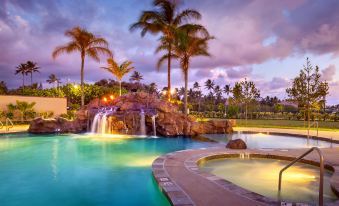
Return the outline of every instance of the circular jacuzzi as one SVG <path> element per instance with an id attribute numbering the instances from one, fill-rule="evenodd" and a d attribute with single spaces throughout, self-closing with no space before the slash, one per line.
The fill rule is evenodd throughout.
<path id="1" fill-rule="evenodd" d="M 229 157 L 225 158 L 211 157 L 199 161 L 199 166 L 201 171 L 212 174 L 228 181 L 242 188 L 278 201 L 287 202 L 314 204 L 318 203 L 319 176 L 319 167 L 303 163 L 297 163 L 285 171 L 283 175 L 282 188 L 280 192 L 278 190 L 278 185 L 279 171 L 291 161 L 264 158 L 254 155 L 254 157 L 241 158 Z M 329 170 L 325 170 L 324 179 L 324 194 L 323 198 L 325 203 L 332 203 L 339 200 L 338 199 L 331 187 L 330 182 L 333 172 Z"/>

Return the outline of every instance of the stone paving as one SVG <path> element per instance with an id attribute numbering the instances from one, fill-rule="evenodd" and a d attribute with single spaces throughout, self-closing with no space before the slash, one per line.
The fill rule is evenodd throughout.
<path id="1" fill-rule="evenodd" d="M 219 146 L 214 148 L 191 150 L 187 150 L 170 153 L 160 157 L 154 161 L 152 166 L 154 176 L 163 192 L 165 193 L 173 205 L 195 205 L 200 206 L 237 205 L 241 206 L 256 205 L 281 205 L 285 204 L 244 189 L 225 180 L 211 174 L 200 171 L 198 166 L 199 162 L 217 158 L 234 156 L 238 157 L 245 153 L 251 156 L 291 160 L 305 152 L 308 149 L 294 149 L 256 150 L 229 150 Z M 322 150 L 324 155 L 326 168 L 334 171 L 331 181 L 331 186 L 338 196 L 339 194 L 339 148 L 327 148 Z M 319 158 L 316 153 L 312 153 L 303 160 L 306 163 L 318 165 Z M 326 205 L 339 205 L 339 201 Z M 292 203 L 286 203 L 286 205 L 292 205 Z"/>

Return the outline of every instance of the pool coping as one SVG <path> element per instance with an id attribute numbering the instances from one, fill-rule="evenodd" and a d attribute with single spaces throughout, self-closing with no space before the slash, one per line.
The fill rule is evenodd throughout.
<path id="1" fill-rule="evenodd" d="M 281 205 L 286 202 L 280 202 L 245 189 L 217 176 L 200 170 L 199 166 L 202 162 L 214 159 L 235 157 L 239 157 L 240 155 L 245 153 L 252 157 L 277 159 L 286 160 L 291 160 L 296 158 L 296 155 L 290 154 L 294 152 L 290 152 L 282 155 L 286 151 L 281 149 L 263 150 L 234 150 L 226 149 L 223 147 L 218 147 L 214 148 L 190 150 L 186 150 L 169 153 L 158 158 L 153 162 L 152 166 L 153 174 L 161 190 L 166 196 L 168 198 L 172 205 L 178 206 L 189 205 L 201 205 L 199 201 L 189 196 L 190 190 L 194 190 L 194 186 L 186 188 L 186 191 L 180 187 L 180 182 L 177 181 L 175 176 L 171 176 L 167 170 L 169 167 L 173 167 L 173 165 L 167 165 L 165 161 L 172 159 L 178 160 L 181 164 L 176 165 L 179 170 L 186 170 L 190 172 L 190 176 L 185 176 L 188 182 L 192 174 L 206 180 L 212 184 L 220 190 L 224 190 L 230 192 L 243 198 L 251 200 L 258 203 L 258 205 Z M 333 191 L 339 198 L 339 158 L 333 162 L 329 162 L 325 160 L 325 167 L 333 172 L 330 182 Z M 308 164 L 319 166 L 319 163 L 316 158 L 307 157 L 301 162 Z M 332 203 L 324 204 L 330 206 L 339 205 L 339 200 Z M 305 151 L 304 149 L 290 149 L 287 151 L 292 151 L 296 152 Z M 336 152 L 339 152 L 339 149 L 332 149 Z M 177 158 L 175 157 L 184 156 L 184 158 Z M 333 150 L 328 148 L 324 153 L 328 150 Z M 174 186 L 172 188 L 168 186 Z M 224 204 L 228 202 L 223 202 Z"/>

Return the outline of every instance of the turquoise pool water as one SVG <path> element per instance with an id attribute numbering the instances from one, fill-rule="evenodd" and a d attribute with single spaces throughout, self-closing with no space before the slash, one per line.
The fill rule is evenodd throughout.
<path id="1" fill-rule="evenodd" d="M 83 206 L 90 205 L 170 205 L 159 189 L 151 174 L 151 164 L 154 159 L 163 154 L 178 150 L 206 147 L 211 144 L 198 142 L 187 138 L 142 138 L 124 139 L 105 137 L 93 137 L 89 135 L 65 135 L 57 136 L 53 135 L 35 136 L 27 134 L 13 135 L 8 138 L 0 135 L 0 194 L 1 206 L 27 205 L 32 206 L 58 206 L 79 205 Z"/>
<path id="2" fill-rule="evenodd" d="M 291 148 L 307 148 L 314 147 L 325 148 L 338 147 L 339 145 L 334 143 L 318 140 L 311 138 L 308 141 L 307 138 L 296 137 L 284 135 L 272 135 L 264 133 L 247 133 L 237 132 L 232 134 L 205 134 L 204 136 L 210 139 L 218 142 L 225 143 L 232 139 L 243 139 L 246 143 L 248 148 L 255 149 L 281 148 L 286 149 Z"/>

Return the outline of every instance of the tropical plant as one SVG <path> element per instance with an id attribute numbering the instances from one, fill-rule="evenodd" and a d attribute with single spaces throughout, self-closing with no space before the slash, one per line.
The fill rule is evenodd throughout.
<path id="1" fill-rule="evenodd" d="M 108 66 L 106 67 L 101 67 L 104 69 L 108 71 L 116 77 L 119 82 L 119 94 L 121 97 L 121 82 L 124 76 L 132 70 L 135 68 L 132 66 L 130 66 L 134 63 L 130 61 L 125 61 L 120 65 L 117 64 L 117 62 L 115 62 L 113 58 L 108 58 L 107 61 Z"/>
<path id="2" fill-rule="evenodd" d="M 27 69 L 26 73 L 27 74 L 25 75 L 30 74 L 30 77 L 31 85 L 33 85 L 33 73 L 38 72 L 39 74 L 39 69 L 41 68 L 37 66 L 37 63 L 31 61 L 27 61 L 26 64 Z"/>
<path id="3" fill-rule="evenodd" d="M 208 52 L 208 41 L 214 38 L 210 36 L 205 28 L 199 25 L 195 25 L 191 26 L 184 27 L 177 31 L 173 51 L 173 57 L 179 60 L 181 69 L 183 73 L 184 77 L 185 86 L 184 99 L 184 114 L 188 115 L 188 104 L 187 100 L 188 82 L 188 74 L 190 63 L 192 57 L 201 56 L 211 56 Z"/>
<path id="4" fill-rule="evenodd" d="M 161 33 L 163 37 L 161 39 L 161 43 L 157 51 L 162 50 L 167 50 L 167 54 L 160 59 L 158 63 L 158 69 L 160 68 L 161 62 L 167 59 L 167 70 L 168 77 L 167 95 L 169 100 L 171 96 L 171 64 L 172 52 L 175 39 L 175 34 L 177 29 L 187 23 L 189 19 L 200 19 L 201 17 L 200 13 L 192 9 L 188 9 L 178 12 L 178 4 L 176 1 L 166 0 L 154 0 L 153 3 L 155 10 L 143 11 L 137 22 L 131 25 L 130 30 L 133 31 L 137 29 L 141 29 L 141 37 L 145 36 L 146 33 L 157 34 Z"/>
<path id="5" fill-rule="evenodd" d="M 33 109 L 36 103 L 34 102 L 29 103 L 24 101 L 18 101 L 17 99 L 16 104 L 16 108 L 19 112 L 21 117 L 21 121 L 22 121 L 27 118 L 25 117 L 30 113 L 34 112 L 34 110 Z"/>
<path id="6" fill-rule="evenodd" d="M 22 88 L 24 91 L 25 84 L 25 80 L 24 76 L 28 74 L 27 73 L 28 69 L 26 64 L 22 63 L 16 67 L 15 75 L 20 74 L 22 75 Z"/>
<path id="7" fill-rule="evenodd" d="M 47 83 L 52 84 L 56 84 L 57 86 L 57 88 L 59 88 L 59 84 L 61 83 L 60 79 L 54 74 L 50 74 L 52 75 L 49 75 L 49 79 L 46 80 Z"/>
<path id="8" fill-rule="evenodd" d="M 130 81 L 140 83 L 140 82 L 143 78 L 143 77 L 138 71 L 134 71 L 130 78 Z"/>
<path id="9" fill-rule="evenodd" d="M 84 65 L 86 56 L 93 59 L 98 62 L 100 61 L 99 54 L 105 54 L 111 57 L 112 53 L 108 47 L 108 42 L 104 38 L 98 37 L 93 34 L 85 29 L 79 27 L 75 27 L 65 32 L 66 36 L 71 38 L 71 41 L 64 45 L 58 47 L 53 51 L 52 56 L 54 59 L 58 56 L 63 53 L 67 53 L 80 52 L 81 60 L 81 71 L 80 69 L 81 77 L 81 105 L 83 106 L 85 101 L 84 92 Z"/>

